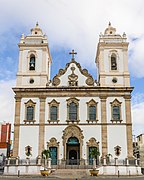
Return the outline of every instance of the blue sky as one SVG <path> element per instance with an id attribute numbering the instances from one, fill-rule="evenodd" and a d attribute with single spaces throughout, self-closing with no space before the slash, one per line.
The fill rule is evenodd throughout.
<path id="1" fill-rule="evenodd" d="M 110 20 L 113 27 L 117 28 L 117 33 L 122 34 L 126 32 L 129 44 L 129 68 L 131 76 L 131 84 L 134 88 L 132 95 L 132 106 L 133 128 L 133 133 L 137 135 L 144 132 L 144 90 L 143 86 L 144 78 L 144 53 L 143 49 L 144 45 L 144 25 L 143 21 L 144 17 L 144 0 L 123 0 L 119 1 L 111 0 L 65 0 L 20 0 L 1 0 L 0 3 L 0 77 L 0 101 L 4 103 L 0 103 L 0 121 L 8 121 L 13 122 L 14 116 L 14 95 L 11 88 L 15 86 L 15 82 L 18 63 L 19 50 L 17 45 L 23 32 L 25 35 L 30 34 L 30 29 L 34 27 L 37 21 L 39 22 L 39 26 L 42 28 L 43 32 L 47 34 L 51 54 L 53 63 L 52 64 L 52 71 L 51 78 L 57 73 L 59 68 L 64 68 L 65 64 L 71 59 L 69 52 L 73 49 L 77 50 L 76 60 L 81 64 L 83 68 L 87 68 L 96 80 L 96 68 L 95 61 L 96 49 L 100 32 L 103 33 Z"/>

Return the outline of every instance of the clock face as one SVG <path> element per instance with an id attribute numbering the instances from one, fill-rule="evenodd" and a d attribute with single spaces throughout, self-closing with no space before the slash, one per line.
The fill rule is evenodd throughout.
<path id="1" fill-rule="evenodd" d="M 117 83 L 117 78 L 114 77 L 112 80 L 113 83 Z"/>

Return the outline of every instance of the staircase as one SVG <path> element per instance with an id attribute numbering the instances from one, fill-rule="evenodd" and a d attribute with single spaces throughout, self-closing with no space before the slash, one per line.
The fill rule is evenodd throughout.
<path id="1" fill-rule="evenodd" d="M 89 171 L 86 169 L 57 169 L 48 176 L 51 177 L 66 179 L 64 178 L 68 179 L 66 178 L 72 179 L 76 178 L 75 179 L 86 177 L 85 178 L 89 176 Z"/>

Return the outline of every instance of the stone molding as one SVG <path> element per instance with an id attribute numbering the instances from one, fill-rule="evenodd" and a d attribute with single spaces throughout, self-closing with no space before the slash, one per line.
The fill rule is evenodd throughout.
<path id="1" fill-rule="evenodd" d="M 62 158 L 66 159 L 66 146 L 67 142 L 70 137 L 75 137 L 79 140 L 80 146 L 80 159 L 82 159 L 82 149 L 84 136 L 83 135 L 83 131 L 76 125 L 73 124 L 68 126 L 64 129 L 62 139 L 63 139 L 64 153 L 64 157 Z"/>

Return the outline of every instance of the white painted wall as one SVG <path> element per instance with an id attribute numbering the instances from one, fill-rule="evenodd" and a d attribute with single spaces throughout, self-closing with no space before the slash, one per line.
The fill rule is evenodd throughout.
<path id="1" fill-rule="evenodd" d="M 112 154 L 113 158 L 118 157 L 115 154 L 114 147 L 118 146 L 117 145 L 121 147 L 121 152 L 120 156 L 118 156 L 119 159 L 123 159 L 127 158 L 127 140 L 126 136 L 127 138 L 126 131 L 126 126 L 118 125 L 111 125 L 111 126 L 109 125 L 107 129 L 107 133 L 108 147 L 108 153 Z"/>
<path id="2" fill-rule="evenodd" d="M 25 151 L 25 147 L 29 145 L 30 146 L 32 147 L 32 159 L 34 159 L 38 156 L 38 152 L 39 138 L 38 140 L 39 136 L 39 127 L 37 126 L 20 126 L 19 141 L 19 153 L 18 151 L 19 156 L 21 159 L 25 159 L 26 158 Z"/>

